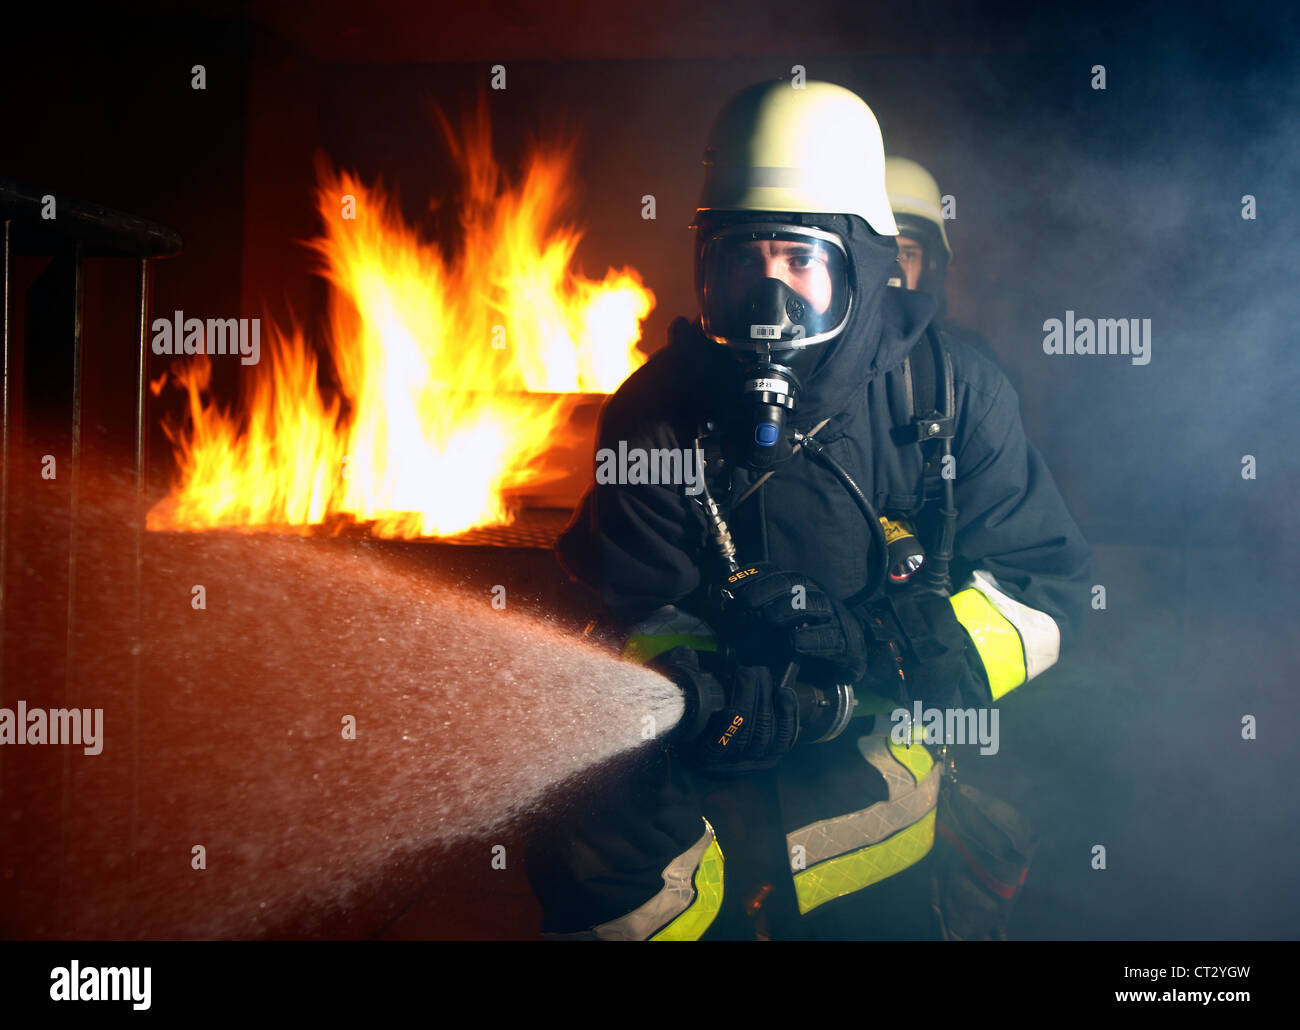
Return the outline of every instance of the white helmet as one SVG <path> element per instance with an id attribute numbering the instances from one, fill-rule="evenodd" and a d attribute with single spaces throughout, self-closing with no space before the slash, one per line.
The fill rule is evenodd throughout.
<path id="1" fill-rule="evenodd" d="M 853 307 L 853 271 L 850 251 L 837 227 L 848 216 L 860 216 L 878 235 L 897 236 L 885 185 L 883 142 L 877 120 L 865 102 L 850 90 L 830 83 L 811 81 L 799 88 L 785 81 L 752 85 L 731 99 L 715 121 L 704 156 L 706 176 L 697 214 L 696 280 L 704 332 L 718 343 L 754 351 L 799 350 L 834 338 L 846 326 Z"/>

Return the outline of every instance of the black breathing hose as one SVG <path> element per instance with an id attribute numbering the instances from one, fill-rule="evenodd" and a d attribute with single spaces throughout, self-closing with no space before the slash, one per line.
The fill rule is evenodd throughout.
<path id="1" fill-rule="evenodd" d="M 843 466 L 825 450 L 822 444 L 809 435 L 795 431 L 794 440 L 834 473 L 859 507 L 867 521 L 872 540 L 879 554 L 879 561 L 870 582 L 861 595 L 864 599 L 872 597 L 882 589 L 885 583 L 888 567 L 888 546 L 883 527 L 875 510 L 853 478 Z"/>

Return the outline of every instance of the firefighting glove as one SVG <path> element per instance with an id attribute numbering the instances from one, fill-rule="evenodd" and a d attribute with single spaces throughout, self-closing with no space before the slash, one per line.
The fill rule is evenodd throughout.
<path id="1" fill-rule="evenodd" d="M 797 697 L 792 686 L 781 687 L 767 666 L 742 665 L 737 667 L 725 683 L 725 705 L 709 722 L 705 731 L 687 750 L 687 758 L 700 772 L 717 777 L 735 777 L 770 768 L 792 748 L 799 730 Z"/>
<path id="2" fill-rule="evenodd" d="M 746 564 L 727 577 L 722 615 L 722 633 L 741 660 L 782 668 L 791 660 L 798 660 L 816 672 L 817 663 L 822 663 L 831 677 L 856 682 L 866 672 L 866 650 L 861 624 L 848 610 L 812 579 L 797 573 L 781 571 L 768 562 Z"/>
<path id="3" fill-rule="evenodd" d="M 868 680 L 873 689 L 905 705 L 918 700 L 935 707 L 962 707 L 968 704 L 990 704 L 992 699 L 982 673 L 982 664 L 965 630 L 958 621 L 948 597 L 930 593 L 910 592 L 893 595 L 855 608 L 867 636 Z"/>

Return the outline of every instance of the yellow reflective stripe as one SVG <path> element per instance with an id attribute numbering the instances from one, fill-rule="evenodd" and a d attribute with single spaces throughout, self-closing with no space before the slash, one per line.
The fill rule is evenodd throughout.
<path id="1" fill-rule="evenodd" d="M 722 851 L 715 837 L 700 862 L 694 878 L 696 897 L 690 907 L 650 939 L 671 941 L 698 940 L 711 924 L 720 910 L 723 898 L 724 860 Z"/>
<path id="2" fill-rule="evenodd" d="M 914 783 L 911 774 L 887 753 L 879 737 L 867 738 L 876 744 L 864 757 L 885 777 L 890 797 L 855 812 L 810 824 L 787 834 L 787 848 L 791 858 L 792 873 L 885 841 L 924 818 L 937 805 L 942 768 L 936 765 L 920 785 Z"/>
<path id="3" fill-rule="evenodd" d="M 925 817 L 884 841 L 826 861 L 794 875 L 794 884 L 800 913 L 805 914 L 824 903 L 865 888 L 900 872 L 924 858 L 933 847 L 936 811 L 932 809 Z"/>
<path id="4" fill-rule="evenodd" d="M 1023 643 L 1019 633 L 1013 624 L 978 590 L 972 587 L 959 592 L 950 598 L 956 616 L 973 641 L 983 663 L 994 701 L 998 699 L 1027 680 Z"/>
<path id="5" fill-rule="evenodd" d="M 653 660 L 660 655 L 676 646 L 686 646 L 698 651 L 716 651 L 716 642 L 714 638 L 688 634 L 670 634 L 648 635 L 637 634 L 629 637 L 625 643 L 622 654 L 626 659 L 643 664 Z"/>
<path id="6" fill-rule="evenodd" d="M 903 744 L 899 744 L 890 739 L 887 744 L 890 754 L 907 769 L 918 785 L 930 771 L 934 764 L 933 759 L 923 743 L 914 743 L 910 746 Z M 915 731 L 918 727 L 914 727 L 914 741 L 916 738 Z"/>
<path id="7" fill-rule="evenodd" d="M 976 569 L 969 585 L 979 590 L 1018 631 L 1024 648 L 1027 680 L 1031 680 L 1056 663 L 1060 652 L 1060 630 L 1054 619 L 1045 612 L 1029 607 L 1003 591 L 994 576 L 986 571 Z"/>

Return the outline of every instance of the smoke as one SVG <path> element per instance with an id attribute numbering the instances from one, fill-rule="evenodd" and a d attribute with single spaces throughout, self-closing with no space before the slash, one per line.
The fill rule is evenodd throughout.
<path id="1" fill-rule="evenodd" d="M 1227 9 L 1188 14 L 1136 5 L 1107 18 L 1038 13 L 1019 27 L 1017 54 L 907 64 L 915 105 L 885 101 L 886 144 L 932 167 L 943 191 L 957 197 L 949 303 L 957 319 L 986 334 L 1022 399 L 1026 427 L 1094 548 L 1094 585 L 1080 643 L 1055 669 L 1005 699 L 1002 751 L 995 761 L 968 761 L 965 773 L 1031 812 L 1046 841 L 1011 933 L 1022 937 L 1291 937 L 1300 897 L 1279 856 L 1294 853 L 1299 809 L 1285 787 L 1300 716 L 1295 704 L 1294 579 L 1300 569 L 1295 498 L 1300 367 L 1293 352 L 1298 314 L 1293 270 L 1300 262 L 1292 204 L 1300 150 L 1294 15 Z M 1151 319 L 1150 363 L 1136 366 L 1128 356 L 1044 354 L 1044 323 L 1069 311 L 1080 318 Z M 1092 88 L 1096 65 L 1105 69 L 1105 90 Z"/>
<path id="2" fill-rule="evenodd" d="M 958 219 L 948 227 L 958 257 L 951 273 L 961 294 L 955 309 L 988 336 L 1021 393 L 1031 437 L 1044 450 L 1091 540 L 1214 540 L 1224 523 L 1280 541 L 1292 532 L 1285 487 L 1300 471 L 1290 440 L 1300 427 L 1294 402 L 1300 371 L 1290 351 L 1298 310 L 1290 272 L 1300 255 L 1289 200 L 1300 146 L 1293 114 L 1300 97 L 1300 80 L 1273 27 L 1232 14 L 1188 24 L 1141 8 L 1131 15 L 1141 33 L 1127 40 L 1102 32 L 1070 34 L 1068 24 L 1045 22 L 1030 28 L 1035 50 L 971 77 L 943 113 L 954 138 L 934 142 L 934 159 L 947 166 L 940 186 L 958 197 Z M 1151 318 L 1151 363 L 1136 368 L 1127 356 L 1045 355 L 1043 322 L 1069 312 L 1091 319 Z M 1253 493 L 1243 490 L 1242 461 L 1249 453 L 1261 470 Z M 1105 89 L 1093 88 L 1096 67 L 1104 69 Z M 949 66 L 953 89 L 964 77 Z"/>

